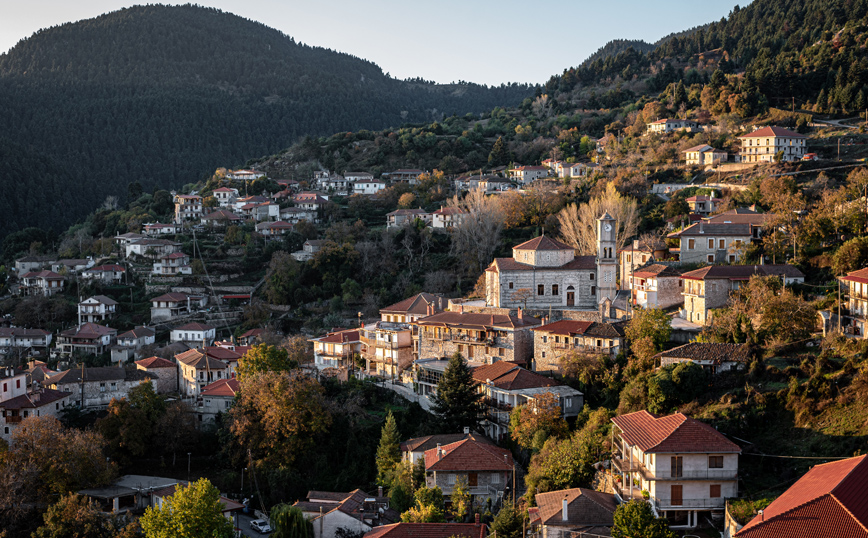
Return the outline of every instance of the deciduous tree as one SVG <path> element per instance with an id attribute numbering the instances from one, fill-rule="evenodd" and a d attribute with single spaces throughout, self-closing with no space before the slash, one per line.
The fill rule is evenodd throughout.
<path id="1" fill-rule="evenodd" d="M 313 524 L 309 519 L 305 517 L 300 508 L 286 504 L 280 504 L 271 509 L 270 516 L 270 522 L 273 529 L 272 538 L 313 538 L 314 534 Z"/>
<path id="2" fill-rule="evenodd" d="M 272 371 L 275 372 L 286 372 L 294 369 L 298 367 L 298 361 L 290 358 L 288 350 L 278 347 L 265 344 L 258 344 L 249 349 L 245 355 L 238 360 L 238 364 L 236 372 L 239 382 L 255 374 Z"/>
<path id="3" fill-rule="evenodd" d="M 155 506 L 147 508 L 140 521 L 144 534 L 147 538 L 200 538 L 204 536 L 211 538 L 232 538 L 234 534 L 233 524 L 222 514 L 223 506 L 220 500 L 220 493 L 208 480 L 203 478 L 187 486 L 178 485 L 173 495 L 165 499 L 162 506 Z"/>
<path id="4" fill-rule="evenodd" d="M 636 200 L 620 194 L 611 182 L 601 195 L 593 198 L 586 204 L 579 206 L 572 204 L 567 206 L 558 213 L 558 220 L 560 224 L 560 230 L 563 241 L 575 247 L 581 255 L 596 254 L 597 229 L 597 219 L 607 212 L 615 219 L 617 224 L 616 235 L 616 245 L 618 249 L 622 248 L 630 237 L 635 236 L 638 228 L 639 218 Z"/>
<path id="5" fill-rule="evenodd" d="M 662 350 L 663 346 L 668 342 L 671 336 L 671 318 L 667 313 L 661 310 L 660 309 L 635 309 L 633 313 L 633 317 L 628 323 L 625 329 L 625 335 L 629 340 L 638 342 L 644 338 L 650 338 L 657 350 Z"/>
<path id="6" fill-rule="evenodd" d="M 569 429 L 566 422 L 562 417 L 562 410 L 557 396 L 552 393 L 538 394 L 533 404 L 521 405 L 512 410 L 510 417 L 509 435 L 523 448 L 539 451 L 548 438 L 562 438 L 568 433 Z"/>
<path id="7" fill-rule="evenodd" d="M 458 224 L 452 228 L 452 247 L 454 252 L 466 265 L 467 272 L 473 274 L 478 273 L 492 261 L 493 254 L 499 243 L 500 235 L 504 225 L 504 217 L 496 197 L 487 197 L 481 189 L 473 189 L 462 200 L 456 196 L 448 202 L 448 206 L 462 213 Z"/>
<path id="8" fill-rule="evenodd" d="M 634 499 L 617 507 L 614 516 L 614 523 L 612 529 L 612 538 L 677 538 L 676 534 L 669 530 L 668 522 L 664 519 L 655 517 L 650 504 L 644 501 Z"/>

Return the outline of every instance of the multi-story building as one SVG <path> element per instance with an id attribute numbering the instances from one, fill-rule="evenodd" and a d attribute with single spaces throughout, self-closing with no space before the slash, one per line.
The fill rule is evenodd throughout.
<path id="1" fill-rule="evenodd" d="M 242 217 L 230 210 L 225 208 L 221 208 L 206 214 L 201 217 L 201 224 L 208 226 L 213 229 L 225 229 L 229 226 L 241 223 Z"/>
<path id="2" fill-rule="evenodd" d="M 207 305 L 207 297 L 172 292 L 159 296 L 151 300 L 152 304 L 151 311 L 151 321 L 162 321 L 190 314 Z"/>
<path id="3" fill-rule="evenodd" d="M 559 384 L 555 380 L 532 372 L 513 363 L 501 361 L 491 364 L 477 367 L 472 370 L 472 375 L 479 391 L 483 395 L 486 412 L 483 428 L 486 435 L 495 440 L 502 440 L 509 432 L 510 414 L 515 407 L 526 405 L 534 409 L 539 399 L 547 394 L 556 398 L 563 418 L 577 416 L 583 405 L 583 394 L 574 388 Z"/>
<path id="4" fill-rule="evenodd" d="M 387 228 L 398 228 L 415 223 L 415 219 L 419 219 L 427 224 L 431 222 L 431 214 L 420 208 L 416 209 L 401 209 L 391 212 L 386 215 L 387 219 Z"/>
<path id="5" fill-rule="evenodd" d="M 399 169 L 384 175 L 385 176 L 387 175 L 389 180 L 393 182 L 406 182 L 411 185 L 414 185 L 418 183 L 418 177 L 424 173 L 424 171 L 419 169 Z"/>
<path id="6" fill-rule="evenodd" d="M 772 126 L 759 129 L 749 134 L 740 136 L 741 146 L 739 150 L 739 160 L 743 163 L 775 162 L 779 153 L 781 161 L 800 161 L 806 152 L 806 136 L 777 126 Z"/>
<path id="7" fill-rule="evenodd" d="M 416 356 L 420 359 L 439 358 L 447 358 L 459 352 L 467 361 L 488 364 L 499 361 L 511 361 L 525 363 L 531 359 L 533 352 L 533 334 L 531 329 L 539 325 L 540 321 L 533 317 L 524 315 L 520 308 L 517 315 L 490 314 L 484 313 L 465 313 L 460 305 L 457 312 L 444 312 L 413 320 Z"/>
<path id="8" fill-rule="evenodd" d="M 83 408 L 105 408 L 114 399 L 126 398 L 131 389 L 143 383 L 155 383 L 156 378 L 153 374 L 137 369 L 115 367 L 74 368 L 46 378 L 43 382 L 43 386 L 63 392 L 70 393 L 70 403 Z"/>
<path id="9" fill-rule="evenodd" d="M 181 251 L 181 243 L 164 239 L 143 238 L 127 241 L 124 245 L 126 258 L 134 255 L 157 259 L 162 256 Z"/>
<path id="10" fill-rule="evenodd" d="M 361 346 L 361 354 L 366 362 L 366 370 L 369 374 L 398 379 L 402 372 L 412 367 L 413 361 L 413 339 L 411 326 L 407 323 L 399 323 L 383 321 L 378 321 L 364 327 L 360 332 Z"/>
<path id="11" fill-rule="evenodd" d="M 137 369 L 153 374 L 155 377 L 155 389 L 158 394 L 177 394 L 179 391 L 179 372 L 178 374 L 179 367 L 176 363 L 160 357 L 155 356 L 144 359 L 135 362 Z"/>
<path id="12" fill-rule="evenodd" d="M 224 414 L 231 408 L 240 389 L 240 385 L 237 379 L 231 378 L 224 378 L 207 385 L 202 390 L 197 402 L 196 409 L 199 423 L 207 424 L 216 422 L 216 418 L 218 414 Z"/>
<path id="13" fill-rule="evenodd" d="M 753 276 L 774 276 L 782 278 L 786 285 L 801 283 L 805 281 L 805 275 L 793 265 L 713 265 L 685 273 L 680 277 L 684 281 L 681 287 L 684 298 L 684 308 L 681 312 L 681 317 L 692 323 L 708 326 L 712 317 L 711 311 L 716 308 L 722 308 L 728 305 L 730 294 Z"/>
<path id="14" fill-rule="evenodd" d="M 698 195 L 696 196 L 688 197 L 686 201 L 691 212 L 703 216 L 707 216 L 717 211 L 724 200 L 712 196 L 702 195 Z"/>
<path id="15" fill-rule="evenodd" d="M 206 324 L 195 322 L 191 322 L 171 330 L 170 337 L 170 342 L 180 342 L 192 348 L 209 346 L 213 343 L 216 337 L 216 328 Z"/>
<path id="16" fill-rule="evenodd" d="M 43 270 L 39 271 L 28 272 L 20 276 L 19 294 L 24 295 L 35 295 L 50 296 L 63 291 L 66 278 L 52 271 Z"/>
<path id="17" fill-rule="evenodd" d="M 196 195 L 192 195 L 176 194 L 174 198 L 175 210 L 175 224 L 181 224 L 188 221 L 196 220 L 200 220 L 203 214 L 203 197 Z"/>
<path id="18" fill-rule="evenodd" d="M 681 271 L 675 267 L 661 264 L 652 264 L 635 270 L 630 277 L 630 289 L 632 293 L 632 303 L 643 308 L 664 309 L 678 305 L 683 303 Z"/>
<path id="19" fill-rule="evenodd" d="M 0 414 L 3 418 L 3 425 L 0 431 L 0 438 L 8 443 L 11 441 L 15 430 L 23 420 L 29 417 L 43 417 L 48 416 L 59 417 L 61 411 L 69 404 L 71 395 L 67 392 L 63 392 L 46 388 L 31 392 L 9 399 L 0 401 Z"/>
<path id="20" fill-rule="evenodd" d="M 521 184 L 527 184 L 539 179 L 547 177 L 550 175 L 551 171 L 547 166 L 519 166 L 508 170 L 509 177 L 515 180 Z"/>
<path id="21" fill-rule="evenodd" d="M 385 307 L 380 310 L 381 321 L 399 323 L 404 323 L 409 324 L 421 318 L 434 314 L 443 312 L 447 307 L 447 300 L 442 297 L 423 292 L 389 306 Z"/>
<path id="22" fill-rule="evenodd" d="M 81 278 L 85 280 L 99 280 L 106 283 L 119 283 L 123 281 L 126 270 L 125 268 L 117 264 L 109 264 L 89 268 L 81 272 Z"/>
<path id="23" fill-rule="evenodd" d="M 682 151 L 685 155 L 685 160 L 687 165 L 712 165 L 727 161 L 728 155 L 727 151 L 718 150 L 706 144 L 703 144 L 698 146 L 692 147 Z"/>
<path id="24" fill-rule="evenodd" d="M 755 240 L 759 238 L 761 229 L 746 223 L 709 223 L 701 221 L 676 232 L 671 233 L 666 237 L 679 240 L 679 248 L 669 250 L 677 253 L 681 262 L 686 264 L 697 263 L 736 263 L 741 260 L 747 247 Z"/>
<path id="25" fill-rule="evenodd" d="M 465 439 L 445 446 L 438 446 L 425 452 L 426 487 L 439 487 L 445 496 L 451 495 L 457 483 L 462 482 L 472 498 L 477 497 L 497 499 L 509 483 L 515 470 L 511 451 L 490 444 L 470 439 Z"/>
<path id="26" fill-rule="evenodd" d="M 207 354 L 197 349 L 191 349 L 175 356 L 179 371 L 179 387 L 181 394 L 190 397 L 199 395 L 208 384 L 224 379 L 231 379 L 228 365 L 222 361 L 211 357 Z"/>
<path id="27" fill-rule="evenodd" d="M 83 323 L 94 323 L 103 321 L 116 314 L 118 303 L 111 298 L 101 295 L 95 295 L 83 301 L 78 304 L 78 316 L 79 326 Z"/>
<path id="28" fill-rule="evenodd" d="M 188 275 L 192 274 L 192 268 L 190 264 L 190 259 L 188 255 L 182 252 L 175 252 L 161 257 L 159 262 L 153 264 L 152 274 L 159 276 L 171 276 Z"/>
<path id="29" fill-rule="evenodd" d="M 614 417 L 612 470 L 621 478 L 616 483 L 616 491 L 624 500 L 641 499 L 641 491 L 649 492 L 649 501 L 657 514 L 669 520 L 670 526 L 698 527 L 700 514 L 722 514 L 725 508 L 725 498 L 738 497 L 738 456 L 741 452 L 741 448 L 710 426 L 679 413 L 667 416 L 657 416 L 644 411 Z"/>
<path id="30" fill-rule="evenodd" d="M 238 189 L 227 187 L 221 187 L 213 191 L 213 195 L 217 202 L 219 207 L 227 207 L 232 206 L 237 199 L 239 195 Z"/>
<path id="31" fill-rule="evenodd" d="M 49 331 L 41 329 L 29 329 L 13 327 L 0 327 L 0 353 L 7 353 L 16 348 L 47 348 L 52 342 L 53 333 Z"/>
<path id="32" fill-rule="evenodd" d="M 76 327 L 62 332 L 57 337 L 57 349 L 59 354 L 68 357 L 76 352 L 94 355 L 99 355 L 108 350 L 116 341 L 117 330 L 112 328 L 94 323 L 84 323 Z"/>
<path id="33" fill-rule="evenodd" d="M 560 359 L 565 355 L 575 353 L 597 355 L 604 355 L 614 358 L 619 352 L 625 348 L 625 322 L 604 323 L 592 321 L 560 320 L 533 329 L 534 337 L 534 351 L 533 370 L 538 371 L 561 371 Z"/>
<path id="34" fill-rule="evenodd" d="M 238 170 L 229 170 L 226 175 L 227 178 L 230 179 L 242 181 L 252 181 L 266 176 L 265 172 L 253 170 L 243 169 Z"/>
<path id="35" fill-rule="evenodd" d="M 366 195 L 375 195 L 387 188 L 386 181 L 370 179 L 356 181 L 353 185 L 353 194 Z"/>
<path id="36" fill-rule="evenodd" d="M 694 121 L 678 119 L 662 119 L 646 124 L 648 133 L 667 133 L 675 131 L 693 131 L 698 128 L 698 124 Z"/>
<path id="37" fill-rule="evenodd" d="M 619 504 L 615 495 L 585 488 L 575 488 L 535 494 L 536 507 L 528 509 L 530 529 L 542 531 L 532 535 L 541 538 L 573 538 L 584 534 L 589 537 L 600 536 L 611 536 L 611 528 L 614 524 L 614 514 Z"/>
<path id="38" fill-rule="evenodd" d="M 327 368 L 342 368 L 353 369 L 356 356 L 361 356 L 362 346 L 359 329 L 333 331 L 322 337 L 309 340 L 313 343 L 315 367 L 320 370 Z"/>
<path id="39" fill-rule="evenodd" d="M 868 327 L 868 267 L 849 273 L 839 280 L 847 285 L 846 311 L 842 317 L 841 324 L 844 334 L 852 337 L 865 338 Z"/>
<path id="40" fill-rule="evenodd" d="M 155 330 L 145 326 L 138 326 L 133 329 L 125 332 L 118 335 L 116 345 L 111 348 L 112 362 L 121 362 L 126 361 L 130 358 L 139 355 L 139 350 L 155 343 Z"/>
<path id="41" fill-rule="evenodd" d="M 432 214 L 431 223 L 433 228 L 442 229 L 448 229 L 460 225 L 467 214 L 466 211 L 459 208 L 451 207 L 441 207 L 440 209 L 433 212 Z"/>

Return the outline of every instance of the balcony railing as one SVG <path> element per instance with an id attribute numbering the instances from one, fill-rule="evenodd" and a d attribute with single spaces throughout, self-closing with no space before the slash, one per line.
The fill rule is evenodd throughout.
<path id="1" fill-rule="evenodd" d="M 738 471 L 729 469 L 711 469 L 691 471 L 685 470 L 680 473 L 673 473 L 669 469 L 664 470 L 660 469 L 652 471 L 639 461 L 635 459 L 631 461 L 618 458 L 612 458 L 612 462 L 615 469 L 620 472 L 637 472 L 645 481 L 681 481 L 704 480 L 724 481 L 729 480 L 737 480 L 738 476 Z"/>
<path id="2" fill-rule="evenodd" d="M 678 500 L 668 499 L 661 499 L 652 497 L 651 500 L 658 510 L 665 510 L 702 509 L 724 509 L 726 500 L 722 497 L 699 499 L 682 499 Z"/>
<path id="3" fill-rule="evenodd" d="M 7 416 L 5 421 L 8 424 L 14 424 L 19 423 L 23 420 L 23 416 Z"/>

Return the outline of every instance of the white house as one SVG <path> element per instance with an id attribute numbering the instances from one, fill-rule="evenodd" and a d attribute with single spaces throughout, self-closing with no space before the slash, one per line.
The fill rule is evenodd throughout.
<path id="1" fill-rule="evenodd" d="M 175 292 L 162 295 L 152 299 L 151 316 L 151 321 L 160 321 L 190 314 L 207 305 L 208 298 L 204 296 L 189 295 L 184 293 L 173 293 Z"/>
<path id="2" fill-rule="evenodd" d="M 238 189 L 227 187 L 221 187 L 213 191 L 213 195 L 217 202 L 219 207 L 228 207 L 232 205 L 238 197 L 239 193 Z"/>
<path id="3" fill-rule="evenodd" d="M 688 120 L 676 119 L 662 119 L 647 124 L 647 132 L 652 133 L 667 133 L 675 131 L 692 131 L 697 129 L 698 125 L 696 122 Z"/>
<path id="4" fill-rule="evenodd" d="M 109 283 L 122 283 L 126 270 L 125 268 L 117 264 L 109 264 L 93 267 L 82 271 L 81 276 L 82 280 L 100 280 Z"/>
<path id="5" fill-rule="evenodd" d="M 196 322 L 192 322 L 171 330 L 170 342 L 180 342 L 192 348 L 211 345 L 216 337 L 216 328 L 212 326 Z"/>
<path id="6" fill-rule="evenodd" d="M 155 343 L 155 331 L 149 327 L 143 326 L 138 326 L 133 329 L 117 335 L 117 345 L 112 347 L 111 354 L 112 362 L 119 362 L 128 360 L 131 357 L 135 357 L 138 351 L 144 347 Z"/>
<path id="7" fill-rule="evenodd" d="M 440 207 L 442 208 L 433 212 L 431 218 L 432 227 L 442 229 L 451 228 L 460 224 L 467 213 L 459 208 L 449 207 Z"/>
<path id="8" fill-rule="evenodd" d="M 746 163 L 774 162 L 780 152 L 782 161 L 797 161 L 802 159 L 806 152 L 806 136 L 780 127 L 772 126 L 759 129 L 749 134 L 740 136 L 741 146 L 739 152 L 739 162 Z"/>
<path id="9" fill-rule="evenodd" d="M 86 322 L 94 322 L 103 321 L 112 316 L 116 313 L 118 303 L 110 298 L 103 295 L 96 295 L 78 303 L 78 313 L 79 325 Z"/>
<path id="10" fill-rule="evenodd" d="M 508 169 L 509 177 L 516 180 L 522 184 L 526 184 L 541 178 L 549 177 L 550 173 L 550 169 L 545 166 L 518 166 L 509 170 Z"/>

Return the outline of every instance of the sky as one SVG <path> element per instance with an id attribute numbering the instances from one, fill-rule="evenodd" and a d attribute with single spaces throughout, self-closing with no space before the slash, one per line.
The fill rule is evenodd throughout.
<path id="1" fill-rule="evenodd" d="M 396 78 L 422 78 L 442 83 L 461 80 L 493 85 L 509 82 L 543 83 L 550 77 L 578 64 L 612 39 L 642 39 L 653 42 L 667 35 L 726 17 L 738 2 L 730 0 L 551 0 L 291 0 L 197 0 L 198 4 L 218 8 L 283 31 L 299 42 L 345 52 L 373 62 Z M 147 1 L 130 2 L 119 0 L 0 0 L 0 53 L 6 52 L 20 40 L 44 28 L 91 17 Z M 750 2 L 742 0 L 742 8 Z"/>

